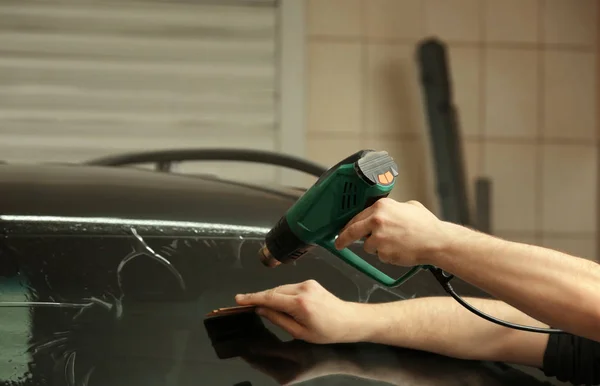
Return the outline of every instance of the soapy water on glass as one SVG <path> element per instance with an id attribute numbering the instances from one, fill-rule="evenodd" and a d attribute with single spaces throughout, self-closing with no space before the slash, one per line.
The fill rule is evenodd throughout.
<path id="1" fill-rule="evenodd" d="M 377 290 L 382 290 L 400 299 L 414 298 L 414 294 L 409 295 L 396 288 L 389 288 L 379 284 L 323 249 L 315 248 L 305 255 L 302 260 L 314 259 L 323 261 L 349 278 L 355 284 L 357 291 L 357 302 L 368 302 L 372 294 Z M 132 244 L 132 252 L 124 257 L 116 268 L 119 286 L 122 290 L 122 281 L 120 274 L 125 265 L 135 258 L 150 258 L 165 266 L 172 275 L 176 277 L 181 289 L 185 290 L 186 286 L 181 275 L 170 262 L 167 258 L 156 252 L 149 246 L 135 228 L 130 228 L 131 234 L 137 242 Z M 208 236 L 184 237 L 197 241 L 201 240 L 206 246 L 220 248 L 213 241 L 218 240 L 228 240 L 234 258 L 231 269 L 243 269 L 242 260 L 242 247 L 246 241 L 264 240 L 264 235 L 222 234 L 212 234 Z M 91 298 L 83 301 L 65 302 L 0 301 L 0 307 L 51 307 L 84 308 L 98 303 L 99 299 Z M 179 237 L 171 243 L 170 250 L 175 253 L 179 243 L 183 238 Z M 363 241 L 356 241 L 355 246 L 361 246 Z M 294 265 L 301 264 L 301 261 L 290 263 Z"/>
<path id="2" fill-rule="evenodd" d="M 0 312 L 18 313 L 17 307 L 23 309 L 22 319 L 28 319 L 27 309 L 42 307 L 49 308 L 79 309 L 72 320 L 72 327 L 66 331 L 56 331 L 43 339 L 31 340 L 27 322 L 21 324 L 22 332 L 12 331 L 7 335 L 14 339 L 21 339 L 28 349 L 26 353 L 16 356 L 12 352 L 10 360 L 1 360 L 0 367 L 8 365 L 11 369 L 5 369 L 15 375 L 17 380 L 26 377 L 29 357 L 49 353 L 61 356 L 65 367 L 64 371 L 69 385 L 86 384 L 93 372 L 93 368 L 78 369 L 79 379 L 75 380 L 76 366 L 78 362 L 77 348 L 81 343 L 81 339 L 89 339 L 89 332 L 81 331 L 82 327 L 78 327 L 78 319 L 87 316 L 118 325 L 125 311 L 123 301 L 123 280 L 120 272 L 133 260 L 149 259 L 163 266 L 166 273 L 174 278 L 183 292 L 186 288 L 186 284 L 181 273 L 169 262 L 169 257 L 189 242 L 200 242 L 207 247 L 219 249 L 218 260 L 223 256 L 228 256 L 227 261 L 229 268 L 243 270 L 242 249 L 245 243 L 251 242 L 263 246 L 265 233 L 253 232 L 232 233 L 222 229 L 217 232 L 195 229 L 194 236 L 174 236 L 174 240 L 167 246 L 158 251 L 152 248 L 136 228 L 128 227 L 131 238 L 131 252 L 122 258 L 115 270 L 120 294 L 100 294 L 87 298 L 40 302 L 25 300 L 30 298 L 29 289 L 24 281 L 10 286 L 14 289 L 10 294 L 4 292 L 0 294 Z M 398 299 L 414 298 L 397 288 L 388 288 L 379 284 L 323 249 L 315 247 L 298 261 L 290 264 L 297 265 L 312 259 L 324 262 L 350 280 L 356 288 L 356 302 L 368 302 L 375 291 L 381 290 Z M 272 275 L 277 275 L 276 268 L 264 268 L 274 270 Z M 362 247 L 361 242 L 357 242 L 355 247 Z"/>

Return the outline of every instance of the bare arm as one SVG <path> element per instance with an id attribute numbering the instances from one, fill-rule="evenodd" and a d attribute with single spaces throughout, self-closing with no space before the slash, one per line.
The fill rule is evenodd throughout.
<path id="1" fill-rule="evenodd" d="M 419 298 L 389 303 L 373 304 L 346 302 L 334 296 L 313 280 L 301 283 L 286 285 L 257 293 L 237 296 L 236 301 L 242 305 L 253 304 L 259 306 L 258 312 L 274 324 L 284 329 L 295 338 L 315 343 L 372 342 L 426 351 L 461 359 L 501 361 L 540 367 L 548 339 L 548 335 L 518 331 L 493 324 L 471 313 L 450 297 Z M 474 298 L 467 301 L 487 313 L 512 322 L 544 327 L 544 325 L 501 301 Z"/>
<path id="2" fill-rule="evenodd" d="M 359 338 L 364 341 L 385 344 L 426 351 L 461 359 L 499 361 L 538 367 L 542 366 L 544 352 L 548 341 L 548 335 L 521 331 L 507 328 L 488 322 L 467 310 L 450 297 L 433 297 L 406 300 L 398 302 L 372 305 L 363 305 L 368 311 L 370 321 L 363 323 L 364 329 Z M 503 302 L 489 299 L 467 298 L 468 302 L 484 312 L 511 322 L 540 327 L 548 327 Z"/>
<path id="3" fill-rule="evenodd" d="M 495 297 L 508 303 L 534 318 L 552 326 L 595 341 L 600 341 L 600 265 L 595 262 L 541 247 L 512 242 L 500 239 L 452 224 L 446 224 L 447 234 L 451 241 L 425 259 L 427 264 L 435 265 L 480 288 Z"/>
<path id="4" fill-rule="evenodd" d="M 336 241 L 337 248 L 342 249 L 359 239 L 365 238 L 364 249 L 369 253 L 376 253 L 381 261 L 402 266 L 433 265 L 443 269 L 542 322 L 581 337 L 600 342 L 600 264 L 549 249 L 499 239 L 452 223 L 441 221 L 421 204 L 413 201 L 401 203 L 388 199 L 381 199 L 352 219 L 342 231 Z"/>

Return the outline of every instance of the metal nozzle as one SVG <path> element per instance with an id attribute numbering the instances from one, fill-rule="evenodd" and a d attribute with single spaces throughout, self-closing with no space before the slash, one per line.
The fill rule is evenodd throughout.
<path id="1" fill-rule="evenodd" d="M 259 257 L 264 266 L 271 268 L 278 266 L 282 263 L 272 256 L 266 245 L 260 249 L 259 253 Z"/>

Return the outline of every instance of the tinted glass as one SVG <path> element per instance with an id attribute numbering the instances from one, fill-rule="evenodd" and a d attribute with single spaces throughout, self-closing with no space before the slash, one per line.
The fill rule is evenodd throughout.
<path id="1" fill-rule="evenodd" d="M 474 384 L 489 385 L 523 381 L 520 376 L 491 365 L 458 361 L 427 354 L 372 345 L 316 346 L 294 341 L 288 335 L 252 314 L 232 318 L 226 323 L 205 323 L 204 315 L 217 308 L 234 305 L 234 294 L 260 290 L 283 284 L 315 279 L 334 294 L 351 301 L 393 301 L 414 296 L 418 285 L 421 295 L 443 292 L 425 271 L 398 290 L 385 290 L 319 248 L 295 264 L 270 269 L 263 266 L 257 256 L 263 238 L 249 233 L 199 235 L 197 230 L 166 226 L 135 228 L 106 225 L 40 223 L 20 226 L 9 231 L 2 247 L 10 252 L 2 256 L 18 261 L 19 273 L 1 281 L 0 377 L 5 384 L 26 385 L 145 385 L 268 385 L 303 380 L 312 385 L 416 384 L 456 384 L 456 379 L 469 380 Z M 400 276 L 402 269 L 387 268 L 387 273 Z"/>

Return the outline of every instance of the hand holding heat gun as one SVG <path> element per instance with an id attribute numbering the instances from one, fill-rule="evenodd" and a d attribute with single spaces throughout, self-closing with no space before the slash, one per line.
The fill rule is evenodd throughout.
<path id="1" fill-rule="evenodd" d="M 307 190 L 279 221 L 273 229 L 267 234 L 264 247 L 260 251 L 261 261 L 270 267 L 295 261 L 316 245 L 321 246 L 344 261 L 383 285 L 392 287 L 400 285 L 420 271 L 424 266 L 413 267 L 400 278 L 394 279 L 377 269 L 347 248 L 339 250 L 334 245 L 335 239 L 347 223 L 358 214 L 381 198 L 387 197 L 394 187 L 398 173 L 398 166 L 386 151 L 363 150 L 355 153 L 338 163 L 323 174 L 311 188 Z"/>

